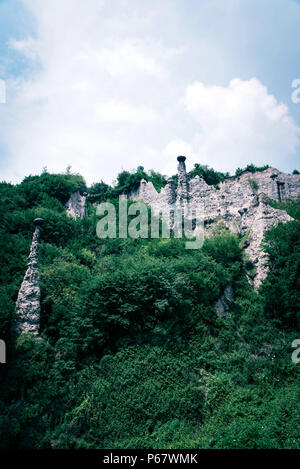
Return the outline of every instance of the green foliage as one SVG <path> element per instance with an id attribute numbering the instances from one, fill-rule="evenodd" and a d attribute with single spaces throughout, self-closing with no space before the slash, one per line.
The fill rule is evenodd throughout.
<path id="1" fill-rule="evenodd" d="M 251 267 L 241 248 L 244 241 L 219 225 L 200 250 L 187 250 L 182 239 L 98 239 L 95 232 L 97 220 L 95 209 L 90 203 L 88 218 L 73 220 L 65 215 L 64 204 L 73 190 L 86 190 L 82 177 L 73 174 L 51 175 L 45 170 L 41 176 L 28 177 L 19 185 L 0 183 L 1 206 L 0 247 L 0 338 L 7 340 L 8 364 L 0 367 L 0 447 L 7 448 L 294 448 L 299 447 L 299 377 L 297 367 L 291 360 L 292 340 L 299 338 L 300 284 L 299 201 L 281 203 L 275 207 L 285 209 L 297 220 L 275 227 L 266 234 L 265 244 L 270 272 L 259 292 L 252 291 L 246 275 Z M 46 220 L 41 232 L 40 259 L 41 307 L 41 334 L 37 339 L 26 334 L 16 338 L 10 334 L 17 293 L 23 278 L 33 230 L 32 220 L 40 216 Z M 102 182 L 93 184 L 89 190 L 89 202 L 111 199 L 117 208 L 116 196 L 137 188 L 141 178 L 151 181 L 158 190 L 165 184 L 165 176 L 139 167 L 136 172 L 121 172 L 113 188 Z M 229 284 L 234 290 L 227 317 L 218 318 L 213 307 Z M 196 164 L 191 177 L 199 173 L 210 184 L 220 183 L 227 176 Z"/>
<path id="2" fill-rule="evenodd" d="M 148 182 L 152 182 L 154 184 L 153 185 L 158 192 L 160 192 L 161 188 L 164 187 L 167 181 L 167 180 L 166 176 L 165 176 L 160 173 L 156 172 L 152 169 L 150 170 L 149 170 L 147 174 L 147 178 Z"/>
<path id="3" fill-rule="evenodd" d="M 267 317 L 274 319 L 279 326 L 289 329 L 295 329 L 299 325 L 300 317 L 300 221 L 296 221 L 288 222 L 286 225 L 280 224 L 268 232 L 265 237 L 265 250 L 269 258 L 268 262 L 270 269 L 266 282 L 262 285 L 262 290 L 265 300 L 265 310 Z"/>
<path id="4" fill-rule="evenodd" d="M 128 195 L 138 189 L 141 179 L 145 179 L 147 182 L 151 182 L 157 191 L 160 192 L 161 188 L 166 184 L 166 177 L 159 173 L 150 169 L 147 173 L 141 165 L 134 171 L 122 171 L 117 177 L 117 181 L 113 187 L 108 185 L 103 182 L 93 184 L 89 190 L 89 196 L 88 200 L 92 202 L 100 202 L 109 199 L 114 199 L 123 194 Z"/>
<path id="5" fill-rule="evenodd" d="M 251 188 L 255 191 L 257 191 L 259 187 L 259 185 L 256 180 L 252 179 L 253 178 L 248 178 L 248 181 Z"/>
<path id="6" fill-rule="evenodd" d="M 136 171 L 131 172 L 123 171 L 118 175 L 117 180 L 117 184 L 113 190 L 113 194 L 118 195 L 123 194 L 127 194 L 138 189 L 141 179 L 144 179 L 149 182 L 152 182 L 156 190 L 160 191 L 161 187 L 166 183 L 166 177 L 152 170 L 145 172 L 143 167 L 139 166 Z"/>
<path id="7" fill-rule="evenodd" d="M 235 177 L 239 177 L 243 174 L 247 172 L 255 173 L 256 172 L 260 172 L 264 171 L 270 167 L 269 165 L 265 165 L 260 167 L 256 166 L 252 163 L 248 165 L 243 169 L 239 168 L 238 167 L 235 173 Z"/>
<path id="8" fill-rule="evenodd" d="M 284 225 L 280 224 L 267 232 L 265 237 L 264 248 L 268 256 L 268 264 L 270 268 L 268 276 L 261 289 L 264 299 L 266 316 L 270 318 L 281 328 L 294 330 L 299 326 L 300 314 L 300 278 L 299 280 L 300 267 L 300 198 L 296 199 L 298 200 L 281 202 L 271 201 L 271 205 L 275 208 L 284 210 L 296 220 L 289 222 Z"/>
<path id="9" fill-rule="evenodd" d="M 197 383 L 197 374 L 191 374 L 189 357 L 185 354 L 169 352 L 160 347 L 139 346 L 125 348 L 114 355 L 106 355 L 102 359 L 97 370 L 86 370 L 81 375 L 76 386 L 75 394 L 79 397 L 77 405 L 66 415 L 62 424 L 56 427 L 54 434 L 54 438 L 58 447 L 69 448 L 103 448 L 107 447 L 114 448 L 147 447 L 155 438 L 153 434 L 157 433 L 158 427 L 169 424 L 170 420 L 177 421 L 184 419 L 200 423 L 202 419 L 203 395 Z"/>
<path id="10" fill-rule="evenodd" d="M 285 210 L 291 217 L 295 219 L 300 220 L 300 197 L 297 198 L 299 199 L 293 200 L 288 200 L 279 202 L 274 200 L 270 200 L 270 205 L 274 208 L 282 210 Z"/>
<path id="11" fill-rule="evenodd" d="M 203 178 L 208 185 L 213 185 L 217 186 L 220 182 L 222 182 L 227 178 L 229 177 L 229 173 L 226 173 L 218 172 L 211 168 L 208 168 L 207 166 L 196 163 L 193 168 L 188 174 L 189 178 L 191 179 L 198 175 L 198 176 L 203 177 Z"/>
<path id="12" fill-rule="evenodd" d="M 20 196 L 24 201 L 25 208 L 31 208 L 43 202 L 45 198 L 54 198 L 65 204 L 71 193 L 77 190 L 83 191 L 87 189 L 83 179 L 80 175 L 66 174 L 51 174 L 44 172 L 39 176 L 27 176 L 18 187 L 18 192 Z"/>
<path id="13" fill-rule="evenodd" d="M 88 190 L 89 198 L 88 200 L 92 202 L 100 201 L 104 201 L 109 197 L 111 188 L 110 186 L 102 181 L 99 183 L 94 183 Z"/>

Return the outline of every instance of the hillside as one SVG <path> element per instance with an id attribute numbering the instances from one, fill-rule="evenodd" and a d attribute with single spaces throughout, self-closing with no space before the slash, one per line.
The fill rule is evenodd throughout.
<path id="1" fill-rule="evenodd" d="M 111 201 L 118 211 L 118 195 L 139 190 L 142 177 L 151 183 L 159 195 L 167 183 L 166 177 L 153 171 L 146 173 L 141 166 L 137 171 L 120 173 L 114 188 L 100 182 L 88 188 L 80 175 L 43 173 L 39 176 L 28 176 L 20 185 L 1 183 L 0 336 L 7 344 L 7 365 L 0 365 L 0 447 L 8 448 L 299 448 L 300 426 L 299 364 L 292 362 L 292 342 L 300 337 L 300 199 L 269 200 L 273 209 L 291 217 L 265 232 L 264 241 L 268 272 L 256 291 L 249 282 L 254 265 L 245 254 L 245 235 L 220 226 L 206 238 L 203 247 L 197 250 L 185 249 L 185 239 L 99 239 L 96 235 L 96 202 Z M 15 318 L 15 303 L 25 272 L 33 231 L 33 220 L 38 217 L 46 220 L 41 229 L 39 261 L 41 296 L 40 334 L 36 337 L 29 334 L 14 335 L 11 331 Z M 78 190 L 82 194 L 87 190 L 87 217 L 73 218 L 67 215 L 65 206 L 71 195 Z M 229 284 L 235 294 L 227 315 L 218 317 L 215 306 Z M 230 176 L 197 166 L 206 184 L 213 187 L 223 183 Z"/>

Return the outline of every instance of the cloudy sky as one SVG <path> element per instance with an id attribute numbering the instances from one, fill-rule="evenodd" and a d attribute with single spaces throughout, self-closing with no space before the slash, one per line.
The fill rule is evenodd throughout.
<path id="1" fill-rule="evenodd" d="M 233 172 L 251 162 L 258 165 L 269 164 L 285 171 L 299 168 L 300 142 L 300 104 L 292 102 L 292 82 L 300 77 L 300 1 L 294 0 L 0 0 L 0 78 L 6 86 L 6 103 L 0 103 L 0 179 L 18 183 L 25 175 L 40 173 L 45 166 L 52 172 L 62 172 L 71 164 L 72 171 L 81 173 L 89 183 L 101 180 L 111 182 L 121 169 L 132 169 L 142 164 L 146 169 L 153 168 L 169 175 L 176 173 L 176 155 L 186 154 L 188 170 L 197 161 L 219 170 Z"/>

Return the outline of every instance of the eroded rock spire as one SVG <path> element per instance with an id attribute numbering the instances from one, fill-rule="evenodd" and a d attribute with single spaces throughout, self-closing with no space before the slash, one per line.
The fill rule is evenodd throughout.
<path id="1" fill-rule="evenodd" d="M 40 296 L 39 273 L 38 263 L 39 251 L 39 247 L 40 227 L 45 220 L 38 218 L 34 220 L 35 229 L 29 254 L 27 268 L 18 296 L 16 304 L 16 319 L 14 327 L 14 331 L 19 334 L 26 333 L 31 333 L 35 335 L 39 334 L 40 318 Z"/>
<path id="2" fill-rule="evenodd" d="M 186 171 L 186 167 L 185 163 L 186 157 L 184 156 L 179 156 L 177 157 L 178 165 L 178 179 L 177 198 L 178 202 L 183 203 L 187 201 L 189 197 L 189 188 L 188 179 Z"/>

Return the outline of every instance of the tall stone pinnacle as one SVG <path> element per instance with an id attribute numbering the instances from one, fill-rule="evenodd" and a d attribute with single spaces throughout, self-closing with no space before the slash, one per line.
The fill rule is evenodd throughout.
<path id="1" fill-rule="evenodd" d="M 44 220 L 40 218 L 34 220 L 35 227 L 30 252 L 28 259 L 27 269 L 19 292 L 16 304 L 16 320 L 14 328 L 14 331 L 19 334 L 26 333 L 31 333 L 35 335 L 39 334 L 40 316 L 40 295 L 39 274 L 38 263 L 40 227 Z"/>
<path id="2" fill-rule="evenodd" d="M 181 203 L 183 203 L 187 201 L 189 196 L 189 189 L 188 178 L 186 172 L 186 167 L 185 163 L 186 157 L 184 156 L 179 156 L 177 157 L 178 163 L 178 180 L 177 197 L 177 201 Z"/>

